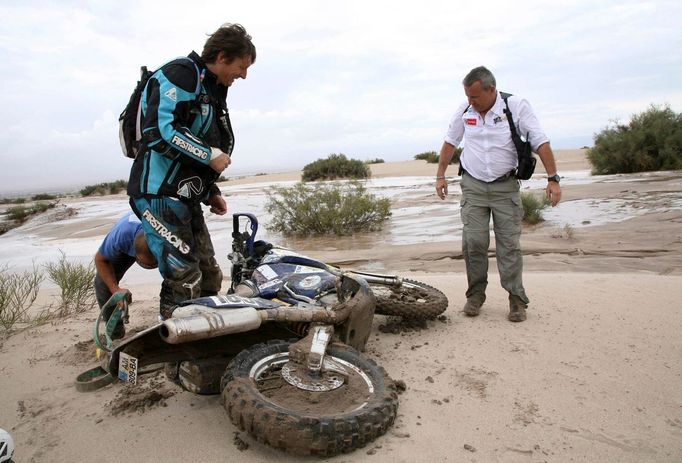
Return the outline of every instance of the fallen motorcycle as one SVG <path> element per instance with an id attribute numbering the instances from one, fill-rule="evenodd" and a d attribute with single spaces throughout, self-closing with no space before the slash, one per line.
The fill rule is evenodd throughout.
<path id="1" fill-rule="evenodd" d="M 396 276 L 351 270 L 345 270 L 302 255 L 285 248 L 277 247 L 269 243 L 255 240 L 258 229 L 258 220 L 253 214 L 245 213 L 233 214 L 232 252 L 229 257 L 232 264 L 230 292 L 248 296 L 258 296 L 270 299 L 274 297 L 290 300 L 296 297 L 288 293 L 292 280 L 284 284 L 276 277 L 280 273 L 287 275 L 297 272 L 297 265 L 318 269 L 317 274 L 321 281 L 318 289 L 318 277 L 302 276 L 300 285 L 306 284 L 316 291 L 323 291 L 325 287 L 324 279 L 331 280 L 330 276 L 338 276 L 345 274 L 359 276 L 368 283 L 376 299 L 376 314 L 400 317 L 411 319 L 429 319 L 434 318 L 446 310 L 448 305 L 447 297 L 438 289 L 421 282 Z M 240 224 L 245 218 L 245 226 Z"/>
<path id="2" fill-rule="evenodd" d="M 234 424 L 262 442 L 294 454 L 328 456 L 360 448 L 386 432 L 396 418 L 398 403 L 396 386 L 382 367 L 362 354 L 370 334 L 376 307 L 386 314 L 429 319 L 447 308 L 447 299 L 435 288 L 398 277 L 346 271 L 255 239 L 258 223 L 252 214 L 233 214 L 232 281 L 229 294 L 190 300 L 175 309 L 172 317 L 114 345 L 110 335 L 119 319 L 128 315 L 125 294 L 115 294 L 110 302 L 118 304 L 101 334 L 101 316 L 95 326 L 94 341 L 105 353 L 102 366 L 78 376 L 77 388 L 90 391 L 117 378 L 134 384 L 142 371 L 164 363 L 166 376 L 187 390 L 199 394 L 220 394 L 226 411 Z M 240 219 L 246 219 L 246 230 L 241 232 Z"/>
<path id="3" fill-rule="evenodd" d="M 95 342 L 105 353 L 101 367 L 88 371 L 76 379 L 79 390 L 92 390 L 117 378 L 135 384 L 141 372 L 155 365 L 165 364 L 167 376 L 192 392 L 204 394 L 221 393 L 224 405 L 233 423 L 260 441 L 294 454 L 328 456 L 357 449 L 385 433 L 395 420 L 398 404 L 396 387 L 383 368 L 360 353 L 369 338 L 376 301 L 366 282 L 352 275 L 332 276 L 321 297 L 298 295 L 295 288 L 301 287 L 300 275 L 319 273 L 319 269 L 299 264 L 297 273 L 278 276 L 294 296 L 294 302 L 232 294 L 191 300 L 176 309 L 172 317 L 114 345 L 111 335 L 116 324 L 127 312 L 127 295 L 118 293 L 111 297 L 117 305 L 101 334 L 101 315 L 95 327 Z"/>

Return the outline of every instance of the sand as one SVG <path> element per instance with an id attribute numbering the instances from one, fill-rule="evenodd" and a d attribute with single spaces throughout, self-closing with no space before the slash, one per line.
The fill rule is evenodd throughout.
<path id="1" fill-rule="evenodd" d="M 393 379 L 405 381 L 396 422 L 389 432 L 364 448 L 322 461 L 345 462 L 547 462 L 682 462 L 682 218 L 681 208 L 674 207 L 618 223 L 580 228 L 564 238 L 541 224 L 524 230 L 525 285 L 531 301 L 527 322 L 515 324 L 506 321 L 507 301 L 492 258 L 487 300 L 479 317 L 469 318 L 461 313 L 466 285 L 459 241 L 339 251 L 305 252 L 315 257 L 353 267 L 379 262 L 383 269 L 439 287 L 451 301 L 444 317 L 418 329 L 377 315 L 366 353 L 382 365 Z M 279 462 L 317 461 L 321 459 L 291 457 L 260 444 L 231 424 L 217 396 L 199 396 L 186 392 L 166 380 L 162 372 L 143 376 L 135 388 L 117 383 L 91 393 L 77 392 L 72 383 L 77 374 L 96 365 L 90 333 L 95 314 L 91 312 L 0 338 L 0 427 L 9 431 L 17 444 L 15 462 L 134 461 L 204 461 Z M 564 200 L 632 198 L 644 205 L 649 197 L 682 191 L 682 172 L 654 177 L 634 176 L 628 182 L 581 185 L 564 189 Z M 158 301 L 158 286 L 128 284 L 137 298 L 131 308 L 130 331 L 154 324 Z M 420 161 L 372 165 L 373 176 L 433 175 L 436 167 Z M 557 151 L 560 172 L 587 168 L 582 150 Z M 232 182 L 251 182 L 297 180 L 298 172 L 228 180 Z"/>

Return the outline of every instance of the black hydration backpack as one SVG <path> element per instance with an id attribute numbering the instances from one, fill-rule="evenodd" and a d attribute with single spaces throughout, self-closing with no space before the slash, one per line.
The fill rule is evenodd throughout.
<path id="1" fill-rule="evenodd" d="M 141 105 L 142 95 L 147 83 L 154 72 L 148 70 L 147 66 L 142 66 L 140 70 L 140 79 L 137 83 L 128 103 L 119 117 L 119 137 L 123 155 L 134 160 L 143 147 L 141 129 Z M 194 66 L 197 73 L 197 86 L 194 93 L 200 94 L 201 86 L 201 77 L 199 69 L 194 62 L 188 57 L 180 57 L 176 59 L 182 59 L 190 61 Z"/>
<path id="2" fill-rule="evenodd" d="M 128 103 L 122 112 L 119 117 L 119 137 L 123 155 L 129 158 L 135 159 L 141 147 L 141 132 L 140 128 L 141 108 L 141 97 L 147 83 L 153 72 L 149 71 L 146 66 L 142 66 L 140 79 L 137 83 Z"/>

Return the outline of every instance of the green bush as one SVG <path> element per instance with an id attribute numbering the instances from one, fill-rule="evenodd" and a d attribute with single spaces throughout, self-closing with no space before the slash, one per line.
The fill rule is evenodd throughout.
<path id="1" fill-rule="evenodd" d="M 328 234 L 346 235 L 362 231 L 371 231 L 380 229 L 383 222 L 390 217 L 390 199 L 379 198 L 367 193 L 365 187 L 355 180 L 351 182 L 322 184 L 308 186 L 300 182 L 291 187 L 273 187 L 267 191 L 266 210 L 273 215 L 269 228 L 287 235 L 303 236 Z"/>
<path id="2" fill-rule="evenodd" d="M 114 182 L 101 183 L 96 185 L 91 185 L 87 186 L 80 190 L 80 194 L 83 196 L 100 195 L 117 194 L 123 190 L 127 188 L 127 180 L 118 180 Z"/>
<path id="3" fill-rule="evenodd" d="M 68 261 L 64 252 L 61 252 L 61 259 L 56 263 L 51 262 L 45 265 L 49 277 L 60 289 L 60 300 L 56 310 L 53 310 L 45 315 L 49 318 L 61 318 L 75 313 L 79 313 L 90 310 L 95 306 L 96 302 L 94 290 L 94 279 L 96 272 L 94 265 L 92 262 L 87 266 L 79 263 L 73 263 Z"/>
<path id="4" fill-rule="evenodd" d="M 439 161 L 439 155 L 437 152 L 433 151 L 428 151 L 430 152 L 423 152 L 416 155 L 414 157 L 415 160 L 424 160 L 428 163 L 438 163 Z"/>
<path id="5" fill-rule="evenodd" d="M 371 170 L 366 164 L 359 160 L 349 159 L 343 154 L 331 154 L 325 159 L 320 159 L 303 167 L 302 181 L 328 180 L 341 179 L 365 179 L 371 177 Z"/>
<path id="6" fill-rule="evenodd" d="M 541 200 L 532 193 L 526 192 L 521 192 L 521 199 L 524 213 L 523 216 L 523 221 L 528 224 L 536 224 L 544 220 L 542 216 L 542 210 L 550 204 L 548 198 L 544 194 Z"/>
<path id="7" fill-rule="evenodd" d="M 36 201 L 47 200 L 52 200 L 57 199 L 57 196 L 49 194 L 43 193 L 39 194 L 37 194 L 32 197 L 32 200 Z"/>
<path id="8" fill-rule="evenodd" d="M 22 206 L 15 206 L 7 209 L 7 218 L 10 220 L 22 222 L 28 218 L 29 214 L 29 208 Z"/>
<path id="9" fill-rule="evenodd" d="M 438 164 L 440 157 L 439 153 L 432 151 L 420 153 L 414 156 L 414 160 L 424 160 L 428 163 L 433 163 Z M 455 148 L 454 154 L 450 164 L 455 164 L 459 163 L 459 159 L 463 148 Z"/>
<path id="10" fill-rule="evenodd" d="M 34 204 L 31 209 L 33 212 L 33 214 L 36 214 L 44 212 L 49 209 L 56 207 L 56 203 L 51 203 L 39 202 L 35 204 Z"/>
<path id="11" fill-rule="evenodd" d="M 3 198 L 0 200 L 0 204 L 22 204 L 26 202 L 26 198 L 20 197 L 16 198 Z"/>
<path id="12" fill-rule="evenodd" d="M 39 269 L 34 266 L 32 270 L 28 270 L 20 273 L 9 273 L 7 264 L 0 268 L 0 327 L 8 332 L 16 323 L 30 321 L 27 312 L 35 301 L 39 291 L 40 285 L 44 278 L 43 274 Z"/>
<path id="13" fill-rule="evenodd" d="M 23 222 L 27 220 L 30 216 L 38 214 L 56 206 L 56 202 L 50 203 L 39 202 L 30 207 L 22 206 L 15 206 L 7 209 L 7 219 L 14 221 Z"/>
<path id="14" fill-rule="evenodd" d="M 649 109 L 642 113 L 635 115 L 628 125 L 616 124 L 605 129 L 594 137 L 594 147 L 587 151 L 587 156 L 592 166 L 592 174 L 604 174 L 627 173 L 646 171 L 682 169 L 682 114 L 677 114 L 667 106 L 661 108 L 651 105 Z"/>
<path id="15" fill-rule="evenodd" d="M 379 158 L 374 158 L 376 159 L 372 159 L 364 161 L 366 165 L 367 164 L 374 164 L 385 163 L 385 161 L 383 159 Z"/>

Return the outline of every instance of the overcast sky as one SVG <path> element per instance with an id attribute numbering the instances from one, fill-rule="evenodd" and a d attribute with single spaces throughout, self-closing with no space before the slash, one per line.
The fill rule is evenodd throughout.
<path id="1" fill-rule="evenodd" d="M 240 22 L 252 36 L 259 54 L 246 79 L 234 82 L 227 100 L 237 141 L 229 174 L 290 171 L 335 152 L 357 159 L 409 160 L 422 151 L 439 150 L 450 116 L 464 97 L 460 80 L 472 68 L 483 64 L 495 73 L 499 89 L 525 97 L 531 102 L 555 149 L 591 146 L 594 135 L 615 120 L 623 122 L 652 105 L 668 104 L 676 112 L 682 111 L 682 2 L 676 1 L 580 0 L 553 2 L 527 0 L 474 2 L 420 0 L 416 2 L 376 1 L 143 1 L 113 0 L 72 1 L 3 0 L 0 6 L 0 65 L 2 109 L 0 113 L 0 194 L 87 185 L 129 177 L 130 160 L 123 158 L 118 142 L 117 120 L 131 93 L 141 65 L 155 67 L 172 58 L 202 49 L 207 36 L 225 22 Z"/>

